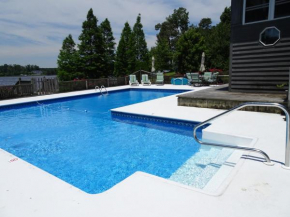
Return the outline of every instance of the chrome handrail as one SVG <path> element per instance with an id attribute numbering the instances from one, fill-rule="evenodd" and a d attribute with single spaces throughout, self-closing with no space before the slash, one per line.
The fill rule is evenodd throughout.
<path id="1" fill-rule="evenodd" d="M 106 94 L 108 95 L 108 92 L 105 86 L 103 84 L 101 87 L 101 93 L 103 88 L 106 90 Z"/>
<path id="2" fill-rule="evenodd" d="M 99 86 L 95 86 L 95 91 L 97 91 L 97 88 L 99 90 L 102 95 L 103 95 L 103 94 Z"/>
<path id="3" fill-rule="evenodd" d="M 250 106 L 255 107 L 274 107 L 279 108 L 284 111 L 286 118 L 286 137 L 285 158 L 285 166 L 283 166 L 283 168 L 288 169 L 290 169 L 290 151 L 289 130 L 289 114 L 285 106 L 282 105 L 278 103 L 273 103 L 253 102 L 248 102 L 239 105 L 214 117 L 211 118 L 199 124 L 194 128 L 193 133 L 194 138 L 199 144 L 203 145 L 207 145 L 221 147 L 235 149 L 244 150 L 258 153 L 264 156 L 266 160 L 265 164 L 269 165 L 273 165 L 270 158 L 269 157 L 265 152 L 259 149 L 246 147 L 242 146 L 235 146 L 222 144 L 206 142 L 203 142 L 198 139 L 196 133 L 197 129 L 203 126 L 211 121 L 215 120 L 225 115 L 233 112 L 239 109 Z"/>

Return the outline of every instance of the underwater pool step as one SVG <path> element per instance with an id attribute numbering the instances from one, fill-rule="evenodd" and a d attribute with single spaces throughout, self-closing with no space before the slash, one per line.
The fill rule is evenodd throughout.
<path id="1" fill-rule="evenodd" d="M 228 149 L 213 148 L 209 148 L 201 148 L 199 152 L 194 155 L 189 159 L 177 170 L 173 173 L 169 179 L 192 187 L 201 188 L 205 187 L 212 177 L 220 168 L 230 155 L 233 151 Z"/>

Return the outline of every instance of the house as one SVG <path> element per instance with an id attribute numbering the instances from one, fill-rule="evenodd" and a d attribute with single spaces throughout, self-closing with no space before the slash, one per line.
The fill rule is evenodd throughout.
<path id="1" fill-rule="evenodd" d="M 230 82 L 229 87 L 230 91 L 245 92 L 271 93 L 284 92 L 288 87 L 290 60 L 290 0 L 232 0 L 231 50 L 230 63 Z"/>

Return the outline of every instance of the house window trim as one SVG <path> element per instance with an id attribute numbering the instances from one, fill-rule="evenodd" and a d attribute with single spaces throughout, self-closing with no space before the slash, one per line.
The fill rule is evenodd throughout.
<path id="1" fill-rule="evenodd" d="M 261 32 L 259 37 L 259 41 L 263 46 L 267 47 L 274 46 L 279 40 L 280 42 L 281 37 L 281 33 L 279 29 L 277 27 L 273 26 L 269 27 L 267 27 Z M 273 29 L 271 28 L 276 28 L 274 29 L 278 30 L 279 34 L 279 36 L 278 40 L 274 41 L 276 42 L 272 44 L 266 44 L 261 41 L 261 37 L 264 32 L 268 29 Z"/>
<path id="2" fill-rule="evenodd" d="M 269 0 L 269 5 L 268 18 L 269 19 L 265 20 L 250 22 L 246 23 L 245 21 L 246 9 L 246 1 L 248 0 L 243 0 L 243 20 L 242 18 L 243 25 L 253 24 L 258 23 L 266 22 L 276 20 L 288 18 L 290 18 L 290 16 L 281 17 L 277 18 L 273 17 L 275 16 L 274 12 L 275 14 L 275 1 L 277 0 Z"/>

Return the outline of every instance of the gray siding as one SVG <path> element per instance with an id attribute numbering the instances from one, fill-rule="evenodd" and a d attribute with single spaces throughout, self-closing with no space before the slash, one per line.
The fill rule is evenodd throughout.
<path id="1" fill-rule="evenodd" d="M 270 92 L 272 93 L 283 92 L 289 87 L 286 85 L 282 88 L 278 88 L 277 85 L 288 83 L 290 62 L 290 18 L 279 19 L 271 21 L 242 25 L 243 0 L 232 0 L 232 20 L 231 45 L 230 68 L 230 91 L 249 92 Z M 275 26 L 281 31 L 281 39 L 275 46 L 265 47 L 259 41 L 259 35 L 266 27 L 270 27 Z"/>
<path id="2" fill-rule="evenodd" d="M 277 85 L 280 84 L 287 83 L 288 81 L 290 62 L 290 38 L 283 38 L 273 47 L 266 47 L 258 42 L 236 43 L 232 45 L 231 76 L 231 91 L 266 92 L 281 92 L 286 90 L 288 86 L 287 85 L 282 88 L 278 88 Z"/>

